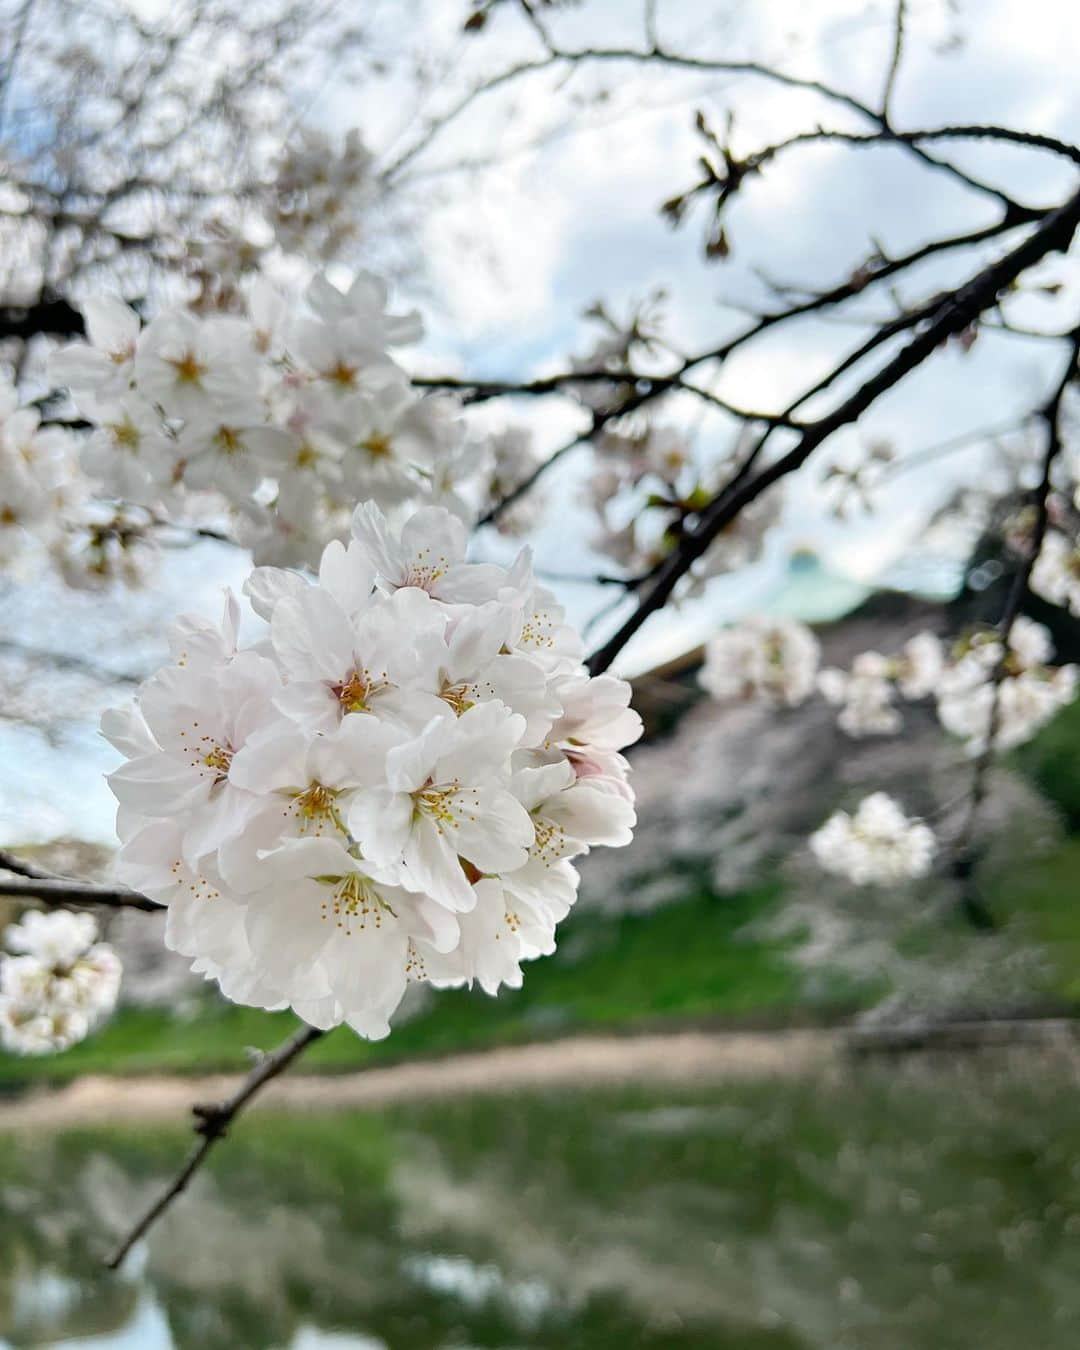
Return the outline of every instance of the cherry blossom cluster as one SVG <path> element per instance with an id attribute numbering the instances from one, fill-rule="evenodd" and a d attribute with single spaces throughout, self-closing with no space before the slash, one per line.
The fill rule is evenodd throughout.
<path id="1" fill-rule="evenodd" d="M 699 679 L 703 688 L 716 699 L 723 702 L 750 697 L 761 697 L 775 704 L 792 707 L 803 703 L 815 692 L 820 653 L 818 640 L 808 626 L 799 622 L 755 617 L 724 629 L 706 645 L 704 663 Z"/>
<path id="2" fill-rule="evenodd" d="M 0 372 L 0 565 L 11 566 L 32 557 L 36 547 L 56 551 L 62 543 L 58 523 L 61 514 L 80 505 L 85 493 L 74 436 L 60 427 L 42 427 L 38 409 L 20 405 L 18 392 L 8 372 Z"/>
<path id="3" fill-rule="evenodd" d="M 244 587 L 252 608 L 269 628 L 253 646 L 238 645 L 239 606 L 230 596 L 221 625 L 182 620 L 171 638 L 175 661 L 143 685 L 132 708 L 107 715 L 102 730 L 127 761 L 108 780 L 117 799 L 121 878 L 169 906 L 165 940 L 236 1001 L 263 1007 L 292 1006 L 307 1022 L 324 1028 L 345 1021 L 363 1036 L 382 1037 L 410 981 L 441 986 L 475 982 L 488 992 L 521 983 L 520 962 L 554 950 L 556 926 L 575 900 L 579 877 L 572 861 L 594 846 L 628 844 L 636 818 L 622 750 L 642 732 L 625 681 L 586 673 L 579 640 L 551 594 L 535 583 L 527 551 L 510 567 L 467 562 L 465 526 L 446 508 L 422 507 L 396 531 L 373 503 L 356 509 L 350 542 L 327 545 L 314 582 L 286 569 L 257 567 Z"/>
<path id="4" fill-rule="evenodd" d="M 1053 604 L 1064 607 L 1073 615 L 1080 616 L 1080 542 L 1070 539 L 1059 530 L 1049 530 L 1046 535 L 1032 569 L 1030 581 L 1031 590 Z"/>
<path id="5" fill-rule="evenodd" d="M 592 546 L 634 575 L 648 571 L 669 555 L 679 540 L 683 523 L 714 498 L 731 468 L 725 464 L 701 467 L 685 434 L 673 428 L 649 423 L 632 430 L 606 430 L 596 439 L 594 467 L 586 493 L 600 527 L 590 542 Z M 716 538 L 691 573 L 683 594 L 699 594 L 708 578 L 749 565 L 761 555 L 766 534 L 779 518 L 783 503 L 783 493 L 773 490 L 751 501 Z"/>
<path id="6" fill-rule="evenodd" d="M 374 159 L 355 128 L 347 133 L 339 149 L 320 129 L 304 126 L 285 147 L 278 162 L 270 210 L 272 224 L 279 244 L 285 251 L 328 262 L 339 256 L 345 246 L 354 239 L 359 221 L 376 194 Z"/>
<path id="7" fill-rule="evenodd" d="M 818 678 L 819 689 L 827 701 L 840 709 L 837 720 L 840 729 L 853 738 L 896 734 L 903 725 L 902 713 L 896 702 L 897 698 L 912 701 L 921 700 L 933 692 L 946 664 L 945 650 L 940 638 L 924 631 L 907 641 L 898 655 L 887 656 L 875 651 L 862 652 L 854 659 L 850 672 L 832 668 L 823 669 Z"/>
<path id="8" fill-rule="evenodd" d="M 338 143 L 316 128 L 300 126 L 270 165 L 269 181 L 235 199 L 223 201 L 203 219 L 175 232 L 186 241 L 178 269 L 193 293 L 192 308 L 231 310 L 242 300 L 242 285 L 264 267 L 279 261 L 281 252 L 289 258 L 315 260 L 324 265 L 345 257 L 363 231 L 365 218 L 378 197 L 378 181 L 373 169 L 374 159 L 355 128 Z"/>
<path id="9" fill-rule="evenodd" d="M 933 831 L 923 822 L 907 817 L 896 801 L 884 792 L 876 792 L 862 800 L 854 812 L 837 811 L 809 839 L 810 850 L 823 870 L 845 877 L 856 885 L 887 885 L 922 877 L 929 872 L 937 848 Z"/>
<path id="10" fill-rule="evenodd" d="M 423 502 L 445 504 L 466 519 L 475 516 L 490 449 L 468 443 L 458 403 L 445 396 L 418 394 L 390 352 L 422 335 L 417 314 L 390 312 L 386 286 L 370 273 L 360 273 L 344 294 L 319 275 L 310 283 L 302 309 L 261 280 L 250 291 L 246 315 L 167 310 L 144 326 L 136 313 L 117 299 L 97 298 L 84 306 L 89 341 L 69 345 L 53 356 L 53 380 L 69 388 L 81 412 L 94 428 L 83 452 L 83 466 L 100 497 L 135 505 L 157 519 L 180 519 L 198 509 L 228 510 L 237 539 L 251 548 L 257 563 L 315 566 L 328 541 L 347 536 L 352 505 L 363 499 L 400 513 Z"/>
<path id="11" fill-rule="evenodd" d="M 1077 666 L 1052 667 L 1053 645 L 1047 628 L 1021 615 L 1013 623 L 1005 649 L 996 631 L 978 632 L 958 643 L 952 659 L 937 684 L 937 711 L 944 729 L 962 740 L 969 755 L 983 753 L 993 733 L 993 749 L 1006 750 L 1026 742 L 1077 696 Z"/>
<path id="12" fill-rule="evenodd" d="M 113 1011 L 119 994 L 122 970 L 119 958 L 108 944 L 98 941 L 97 923 L 90 914 L 58 910 L 45 913 L 30 910 L 19 923 L 9 926 L 4 937 L 8 951 L 0 964 L 0 1043 L 8 1050 L 25 1056 L 62 1052 L 83 1039 Z"/>
<path id="13" fill-rule="evenodd" d="M 499 532 L 510 537 L 519 537 L 527 534 L 539 525 L 547 505 L 547 496 L 542 484 L 537 483 L 515 498 L 511 495 L 531 478 L 543 462 L 529 430 L 518 426 L 509 426 L 490 436 L 491 465 L 487 480 L 487 498 L 483 510 L 498 510 L 492 522 Z M 445 504 L 450 505 L 448 489 L 442 499 Z M 509 503 L 504 509 L 497 509 L 505 502 Z"/>

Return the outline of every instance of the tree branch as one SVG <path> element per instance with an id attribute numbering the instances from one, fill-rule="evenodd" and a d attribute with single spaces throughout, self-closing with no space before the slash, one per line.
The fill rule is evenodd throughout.
<path id="1" fill-rule="evenodd" d="M 268 1084 L 287 1069 L 309 1046 L 326 1033 L 306 1024 L 278 1048 L 262 1057 L 241 1086 L 230 1098 L 220 1104 L 198 1105 L 192 1107 L 195 1118 L 194 1131 L 200 1138 L 174 1180 L 141 1217 L 106 1262 L 107 1269 L 117 1270 L 134 1246 L 185 1190 L 217 1141 L 224 1137 L 233 1121 L 253 1098 Z"/>
<path id="2" fill-rule="evenodd" d="M 84 335 L 85 327 L 82 314 L 63 298 L 46 298 L 26 306 L 0 306 L 0 339 L 17 339 L 26 340 L 41 334 L 59 337 L 75 337 Z"/>
<path id="3" fill-rule="evenodd" d="M 37 899 L 51 906 L 95 906 L 117 909 L 130 909 L 156 913 L 164 912 L 164 906 L 148 897 L 129 888 L 69 879 L 46 870 L 6 850 L 0 850 L 0 870 L 12 873 L 13 877 L 0 877 L 0 894 L 16 898 Z"/>
<path id="4" fill-rule="evenodd" d="M 832 412 L 807 426 L 792 449 L 751 479 L 741 472 L 715 497 L 658 572 L 654 583 L 641 597 L 636 609 L 610 640 L 595 652 L 588 663 L 592 675 L 605 671 L 646 620 L 666 603 L 678 582 L 740 511 L 776 481 L 800 468 L 817 447 L 839 429 L 858 420 L 876 400 L 923 363 L 947 338 L 964 330 L 1020 274 L 1053 252 L 1067 250 L 1080 223 L 1080 192 L 1076 192 L 1061 208 L 1047 216 L 1018 246 L 945 299 L 932 321 L 883 367 Z"/>
<path id="5" fill-rule="evenodd" d="M 410 146 L 382 171 L 383 182 L 389 182 L 430 145 L 444 129 L 466 112 L 479 98 L 524 76 L 565 65 L 617 63 L 651 64 L 704 73 L 753 76 L 785 87 L 814 93 L 872 123 L 885 137 L 907 145 L 912 154 L 928 167 L 944 172 L 971 190 L 998 200 L 1008 212 L 1027 210 L 1000 189 L 972 177 L 953 164 L 937 158 L 917 144 L 904 141 L 895 135 L 885 116 L 851 94 L 815 79 L 796 76 L 759 62 L 725 60 L 681 54 L 655 44 L 645 48 L 625 47 L 598 47 L 567 49 L 551 46 L 543 56 L 514 65 L 474 86 L 444 113 L 428 122 Z"/>
<path id="6" fill-rule="evenodd" d="M 882 96 L 881 109 L 881 118 L 887 125 L 890 121 L 892 98 L 903 55 L 905 35 L 906 0 L 897 0 L 894 24 L 892 53 Z"/>
<path id="7" fill-rule="evenodd" d="M 130 888 L 69 880 L 41 873 L 30 873 L 23 871 L 16 880 L 0 877 L 0 895 L 21 899 L 35 899 L 53 907 L 99 907 L 113 909 L 128 909 L 154 913 L 162 913 L 165 906 Z M 7 854 L 0 854 L 0 867 L 8 868 Z"/>
<path id="8" fill-rule="evenodd" d="M 1046 437 L 1040 481 L 1033 494 L 1036 514 L 1030 541 L 1014 576 L 997 626 L 1000 654 L 991 677 L 993 690 L 985 744 L 974 764 L 967 812 L 954 848 L 952 876 L 964 886 L 961 906 L 974 927 L 995 928 L 995 921 L 984 900 L 974 887 L 974 871 L 978 858 L 974 837 L 979 814 L 986 797 L 989 777 L 996 750 L 995 743 L 1000 725 L 1000 693 L 1008 672 L 1009 640 L 1027 595 L 1031 573 L 1039 557 L 1049 524 L 1049 504 L 1053 466 L 1063 446 L 1060 421 L 1063 400 L 1070 383 L 1077 377 L 1077 363 L 1080 356 L 1080 331 L 1080 327 L 1070 335 L 1069 354 L 1065 369 L 1050 398 L 1037 414 L 1045 425 Z"/>

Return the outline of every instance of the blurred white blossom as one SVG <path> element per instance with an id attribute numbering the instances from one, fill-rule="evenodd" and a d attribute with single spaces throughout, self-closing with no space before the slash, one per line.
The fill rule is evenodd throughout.
<path id="1" fill-rule="evenodd" d="M 845 877 L 857 885 L 894 883 L 924 876 L 930 869 L 936 846 L 934 835 L 930 828 L 917 819 L 909 819 L 894 799 L 881 791 L 864 798 L 853 814 L 838 810 L 809 839 L 811 851 L 822 869 Z"/>
<path id="2" fill-rule="evenodd" d="M 9 952 L 0 963 L 0 1040 L 6 1049 L 19 1054 L 34 1055 L 61 1052 L 81 1040 L 113 1011 L 118 997 L 122 970 L 120 960 L 108 944 L 98 941 L 97 923 L 90 914 L 56 910 L 47 912 L 27 911 L 20 923 L 9 926 L 4 937 Z"/>
<path id="3" fill-rule="evenodd" d="M 724 701 L 750 696 L 762 696 L 778 704 L 795 706 L 805 701 L 815 690 L 820 651 L 819 643 L 807 625 L 795 621 L 752 618 L 723 630 L 706 644 L 704 665 L 699 682 L 714 698 Z"/>

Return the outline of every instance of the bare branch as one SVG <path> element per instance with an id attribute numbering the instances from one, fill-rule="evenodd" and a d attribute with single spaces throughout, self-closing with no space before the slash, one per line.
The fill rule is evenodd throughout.
<path id="1" fill-rule="evenodd" d="M 906 0 L 897 0 L 894 25 L 892 54 L 883 92 L 881 108 L 882 121 L 888 125 L 890 119 L 892 98 L 903 55 L 905 36 Z"/>
<path id="2" fill-rule="evenodd" d="M 6 306 L 0 307 L 0 339 L 28 339 L 41 334 L 57 337 L 75 337 L 83 335 L 85 328 L 82 314 L 67 301 L 61 298 L 44 298 L 35 304 L 25 307 Z"/>
<path id="3" fill-rule="evenodd" d="M 1018 227 L 1018 220 L 1003 218 L 991 225 L 968 233 L 932 241 L 895 259 L 881 259 L 834 287 L 786 309 L 765 315 L 720 345 L 684 358 L 674 374 L 662 377 L 632 372 L 568 372 L 532 382 L 471 381 L 445 378 L 415 379 L 420 387 L 461 389 L 467 403 L 507 394 L 548 394 L 585 381 L 620 383 L 638 389 L 634 398 L 608 413 L 594 414 L 591 426 L 559 447 L 498 503 L 479 518 L 478 525 L 490 524 L 530 491 L 546 472 L 573 450 L 589 442 L 606 423 L 675 388 L 697 395 L 747 422 L 760 421 L 771 431 L 775 426 L 798 427 L 792 412 L 888 339 L 932 316 L 949 298 L 946 293 L 883 326 L 837 367 L 784 411 L 771 414 L 739 409 L 687 380 L 687 372 L 711 361 L 722 361 L 762 333 L 781 323 L 839 305 L 877 282 L 896 275 L 946 251 L 986 242 Z M 1050 212 L 1023 209 L 1023 221 L 1042 221 Z M 742 467 L 749 470 L 757 453 Z"/>
<path id="4" fill-rule="evenodd" d="M 464 403 L 476 403 L 503 396 L 543 396 L 570 392 L 574 385 L 591 383 L 632 385 L 642 398 L 650 398 L 674 391 L 686 392 L 743 421 L 798 428 L 800 424 L 784 414 L 744 409 L 685 379 L 681 373 L 666 375 L 612 371 L 589 371 L 585 372 L 567 372 L 531 381 L 472 381 L 451 377 L 417 377 L 411 381 L 416 387 L 443 390 L 462 391 Z"/>
<path id="5" fill-rule="evenodd" d="M 200 1138 L 176 1177 L 134 1226 L 106 1262 L 107 1269 L 117 1270 L 134 1246 L 184 1191 L 217 1141 L 224 1137 L 233 1121 L 253 1098 L 269 1083 L 283 1072 L 313 1043 L 326 1033 L 306 1025 L 274 1051 L 263 1056 L 235 1094 L 220 1104 L 198 1105 L 192 1108 L 196 1119 L 194 1130 Z"/>
<path id="6" fill-rule="evenodd" d="M 993 928 L 996 921 L 972 883 L 978 855 L 974 840 L 979 815 L 987 793 L 989 774 L 994 760 L 1001 713 L 1000 694 L 1008 672 L 1009 640 L 1027 595 L 1031 573 L 1040 555 L 1048 527 L 1052 468 L 1062 448 L 1061 413 L 1064 396 L 1071 382 L 1077 378 L 1080 355 L 1080 331 L 1079 327 L 1070 336 L 1068 359 L 1063 373 L 1050 398 L 1037 414 L 1045 425 L 1046 437 L 1040 481 L 1033 494 L 1035 517 L 1030 540 L 1010 586 L 997 628 L 1000 654 L 991 677 L 993 691 L 985 745 L 974 764 L 967 812 L 954 848 L 952 876 L 963 884 L 962 908 L 973 925 L 980 928 Z"/>
<path id="7" fill-rule="evenodd" d="M 851 94 L 815 79 L 796 76 L 756 61 L 731 61 L 683 54 L 655 45 L 646 48 L 624 47 L 596 47 L 573 49 L 551 47 L 544 56 L 517 64 L 477 84 L 441 115 L 427 123 L 410 146 L 384 169 L 381 176 L 384 182 L 392 181 L 452 123 L 462 116 L 479 98 L 524 76 L 563 66 L 614 63 L 651 64 L 696 72 L 750 76 L 813 93 L 873 124 L 885 138 L 907 145 L 912 154 L 927 166 L 947 174 L 968 189 L 997 199 L 1008 213 L 1028 210 L 999 188 L 976 179 L 954 165 L 897 136 L 882 114 Z"/>
<path id="8" fill-rule="evenodd" d="M 1075 193 L 1061 208 L 1046 217 L 1015 249 L 974 276 L 967 284 L 948 296 L 933 319 L 882 368 L 833 411 L 807 427 L 793 448 L 754 477 L 739 474 L 716 496 L 659 571 L 653 584 L 641 597 L 637 607 L 612 638 L 594 653 L 588 664 L 593 675 L 604 671 L 649 617 L 666 603 L 678 582 L 740 511 L 778 480 L 798 469 L 823 442 L 839 429 L 854 422 L 887 391 L 921 365 L 949 336 L 962 331 L 982 312 L 996 303 L 998 295 L 1027 269 L 1053 252 L 1067 250 L 1080 223 L 1080 192 Z"/>

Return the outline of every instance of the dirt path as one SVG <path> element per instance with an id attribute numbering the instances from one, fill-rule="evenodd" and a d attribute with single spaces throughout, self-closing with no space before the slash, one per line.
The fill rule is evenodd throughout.
<path id="1" fill-rule="evenodd" d="M 366 1109 L 407 1101 L 564 1088 L 580 1089 L 640 1082 L 652 1085 L 713 1083 L 818 1072 L 850 1063 L 852 1053 L 960 1052 L 1053 1053 L 1057 1065 L 1080 1078 L 1080 1020 L 1044 1019 L 939 1024 L 919 1029 L 879 1029 L 860 1032 L 842 1028 L 759 1031 L 688 1030 L 625 1036 L 592 1035 L 413 1062 L 339 1075 L 291 1073 L 270 1084 L 253 1108 L 298 1112 Z M 200 1077 L 141 1076 L 131 1077 L 86 1076 L 60 1089 L 38 1088 L 0 1104 L 0 1130 L 57 1128 L 125 1122 L 181 1123 L 189 1119 L 192 1103 L 218 1101 L 234 1092 L 240 1077 L 219 1075 Z"/>
<path id="2" fill-rule="evenodd" d="M 589 1036 L 392 1066 L 343 1075 L 318 1076 L 295 1074 L 278 1079 L 265 1091 L 255 1109 L 271 1108 L 297 1112 L 374 1107 L 405 1101 L 472 1094 L 496 1094 L 531 1089 L 580 1088 L 631 1083 L 704 1083 L 773 1075 L 789 1075 L 823 1068 L 842 1054 L 842 1033 L 828 1030 L 793 1030 L 777 1032 L 685 1032 L 627 1037 Z M 125 1078 L 90 1076 L 59 1089 L 34 1089 L 16 1100 L 0 1103 L 0 1130 L 137 1122 L 184 1122 L 194 1102 L 219 1100 L 233 1091 L 239 1080 L 233 1076 Z"/>

